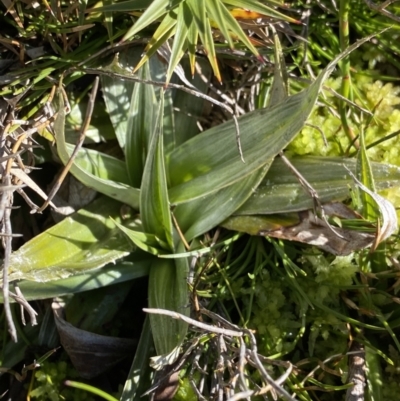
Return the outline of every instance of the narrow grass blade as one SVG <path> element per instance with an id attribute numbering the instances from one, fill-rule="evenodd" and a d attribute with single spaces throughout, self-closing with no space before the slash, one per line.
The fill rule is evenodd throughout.
<path id="1" fill-rule="evenodd" d="M 133 26 L 128 30 L 123 39 L 125 41 L 130 39 L 137 33 L 141 30 L 147 27 L 163 15 L 168 13 L 168 7 L 171 1 L 167 0 L 155 0 L 151 2 L 144 2 L 149 4 L 148 5 L 143 13 Z"/>
<path id="2" fill-rule="evenodd" d="M 267 16 L 273 17 L 284 20 L 294 23 L 298 23 L 300 22 L 277 11 L 273 8 L 263 4 L 256 0 L 222 0 L 227 4 L 240 8 L 257 12 Z M 276 3 L 274 4 L 280 7 L 281 3 L 277 1 L 272 1 L 274 2 L 269 1 L 268 3 Z"/>
<path id="3" fill-rule="evenodd" d="M 146 8 L 149 7 L 153 0 L 130 0 L 128 1 L 124 1 L 119 3 L 115 3 L 111 5 L 107 5 L 102 7 L 96 7 L 94 11 L 120 12 L 128 12 L 136 10 L 141 10 Z"/>
<path id="4" fill-rule="evenodd" d="M 190 10 L 185 2 L 180 2 L 177 12 L 177 18 L 176 29 L 173 43 L 170 58 L 168 62 L 168 68 L 166 76 L 166 84 L 167 86 L 174 71 L 179 63 L 187 47 L 187 40 L 188 32 L 190 27 L 193 23 L 193 16 Z"/>
<path id="5" fill-rule="evenodd" d="M 176 17 L 170 14 L 167 14 L 162 21 L 154 33 L 150 41 L 146 47 L 146 52 L 140 61 L 135 67 L 134 72 L 140 68 L 162 47 L 169 38 L 175 34 L 177 22 Z"/>
<path id="6" fill-rule="evenodd" d="M 361 128 L 360 135 L 360 146 L 359 151 L 357 157 L 357 177 L 363 185 L 369 189 L 374 192 L 376 190 L 370 161 L 369 161 L 366 149 L 365 142 L 364 132 Z M 357 188 L 356 192 L 360 198 L 363 217 L 371 221 L 375 221 L 379 218 L 379 214 L 378 209 L 376 203 L 372 197 L 367 193 Z"/>
<path id="7" fill-rule="evenodd" d="M 214 41 L 212 36 L 212 32 L 209 20 L 206 14 L 206 9 L 205 0 L 187 0 L 186 2 L 191 11 L 192 12 L 197 29 L 199 35 L 211 66 L 218 81 L 221 81 L 221 77 L 217 62 Z"/>

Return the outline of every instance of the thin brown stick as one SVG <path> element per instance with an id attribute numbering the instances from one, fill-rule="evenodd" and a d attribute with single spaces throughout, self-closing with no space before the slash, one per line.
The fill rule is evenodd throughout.
<path id="1" fill-rule="evenodd" d="M 2 238 L 4 251 L 3 270 L 3 280 L 2 287 L 4 307 L 5 314 L 9 332 L 12 340 L 17 343 L 17 334 L 10 306 L 9 295 L 9 291 L 8 270 L 10 262 L 10 257 L 12 250 L 12 240 L 11 236 L 12 232 L 10 217 L 11 217 L 12 193 L 8 192 L 7 195 L 8 204 L 6 205 L 3 216 L 3 228 L 5 236 Z M 11 185 L 10 175 L 6 175 L 8 176 L 3 177 L 5 185 L 7 186 Z"/>
<path id="2" fill-rule="evenodd" d="M 154 308 L 143 308 L 143 312 L 162 315 L 169 316 L 175 319 L 181 320 L 185 322 L 201 329 L 206 330 L 213 333 L 219 334 L 223 334 L 227 336 L 239 337 L 244 335 L 243 331 L 236 331 L 213 326 L 197 321 L 177 312 L 162 309 Z"/>

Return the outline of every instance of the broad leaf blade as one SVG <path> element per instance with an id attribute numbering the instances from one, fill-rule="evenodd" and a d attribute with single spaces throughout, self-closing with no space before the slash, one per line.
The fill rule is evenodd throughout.
<path id="1" fill-rule="evenodd" d="M 321 86 L 340 60 L 371 37 L 367 37 L 350 47 L 344 52 L 333 60 L 319 76 L 317 80 L 305 90 L 268 109 L 257 110 L 242 117 L 239 121 L 241 136 L 241 142 L 245 163 L 241 161 L 236 143 L 234 123 L 230 121 L 206 131 L 180 146 L 171 154 L 169 166 L 169 175 L 171 186 L 169 193 L 171 204 L 177 204 L 185 202 L 213 193 L 242 179 L 266 164 L 271 163 L 273 158 L 290 143 L 303 126 L 312 110 L 318 96 Z"/>
<path id="2" fill-rule="evenodd" d="M 101 269 L 82 274 L 75 275 L 64 279 L 58 279 L 53 281 L 41 282 L 22 280 L 18 282 L 18 286 L 28 301 L 46 299 L 63 296 L 105 287 L 149 275 L 149 269 L 151 261 L 147 254 L 136 250 L 129 258 L 129 260 L 119 261 Z M 2 294 L 0 294 L 0 303 L 3 302 Z M 13 298 L 9 301 L 13 302 Z"/>
<path id="3" fill-rule="evenodd" d="M 187 242 L 213 228 L 231 215 L 250 197 L 254 190 L 259 185 L 267 170 L 267 167 L 263 167 L 242 180 L 213 194 L 185 203 L 179 205 L 175 208 L 174 213 L 179 225 L 180 229 L 184 234 Z"/>
<path id="4" fill-rule="evenodd" d="M 103 75 L 101 77 L 102 91 L 108 114 L 114 128 L 117 139 L 121 148 L 125 150 L 125 143 L 127 134 L 129 109 L 133 91 L 135 84 L 132 82 L 118 79 Z M 119 57 L 114 60 L 110 68 L 118 73 L 121 69 L 132 68 L 139 62 L 143 48 L 138 48 L 134 48 L 127 52 L 122 53 Z"/>
<path id="5" fill-rule="evenodd" d="M 22 279 L 44 282 L 83 273 L 89 270 L 99 268 L 107 264 L 128 255 L 133 249 L 112 220 L 120 222 L 119 209 L 121 204 L 109 198 L 101 197 L 86 209 L 82 209 L 76 213 L 32 239 L 11 255 L 9 280 Z"/>
<path id="6" fill-rule="evenodd" d="M 298 180 L 281 159 L 277 157 L 274 161 L 265 178 L 257 190 L 235 214 L 240 215 L 270 214 L 290 212 L 312 209 L 314 207 L 313 200 L 300 184 Z M 349 197 L 349 186 L 353 185 L 353 181 L 345 167 L 355 173 L 357 163 L 356 159 L 317 157 L 306 156 L 289 159 L 295 167 L 316 191 L 322 204 L 334 201 L 341 201 Z M 377 189 L 381 190 L 400 185 L 400 167 L 378 163 L 371 163 Z"/>
<path id="7" fill-rule="evenodd" d="M 107 154 L 88 148 L 81 148 L 78 153 L 74 161 L 75 164 L 79 167 L 95 177 L 109 181 L 121 182 L 121 183 L 129 185 L 130 181 L 126 170 L 126 166 L 125 162 Z M 66 148 L 69 155 L 72 153 L 75 147 L 74 145 L 66 144 Z"/>
<path id="8" fill-rule="evenodd" d="M 149 279 L 149 307 L 171 310 L 187 315 L 188 311 L 187 305 L 188 301 L 186 279 L 187 281 L 187 263 L 185 259 L 178 260 L 160 259 L 155 261 L 151 267 Z M 174 350 L 183 340 L 187 330 L 187 324 L 179 320 L 172 319 L 164 316 L 150 314 L 150 319 L 154 342 L 158 356 L 168 354 Z"/>
<path id="9" fill-rule="evenodd" d="M 175 145 L 178 146 L 195 136 L 199 133 L 199 129 L 197 122 L 203 115 L 204 110 L 206 106 L 206 101 L 200 97 L 196 97 L 183 91 L 176 91 L 174 98 L 175 118 Z M 207 91 L 207 84 L 197 73 L 190 82 L 203 93 Z M 212 70 L 205 59 L 200 59 L 196 61 L 201 70 L 203 75 L 211 79 Z M 190 72 L 187 64 L 182 64 L 186 76 L 188 76 Z"/>
<path id="10" fill-rule="evenodd" d="M 126 227 L 121 224 L 116 223 L 117 227 L 123 232 L 132 243 L 140 249 L 150 254 L 158 256 L 164 253 L 170 249 L 168 244 L 158 238 L 153 234 L 146 233 L 137 229 L 136 230 Z"/>
<path id="11" fill-rule="evenodd" d="M 120 400 L 121 401 L 139 401 L 141 396 L 151 385 L 151 380 L 152 370 L 149 365 L 149 360 L 154 352 L 154 347 L 151 334 L 150 317 L 146 316 L 138 345 L 132 365 L 126 381 L 124 387 Z"/>

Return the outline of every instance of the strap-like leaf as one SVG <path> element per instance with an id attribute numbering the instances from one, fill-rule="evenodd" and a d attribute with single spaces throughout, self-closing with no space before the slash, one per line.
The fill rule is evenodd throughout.
<path id="1" fill-rule="evenodd" d="M 334 59 L 319 76 L 317 80 L 305 90 L 268 109 L 257 110 L 244 116 L 239 119 L 241 142 L 245 163 L 242 162 L 237 149 L 234 131 L 234 123 L 230 121 L 200 134 L 182 145 L 171 154 L 169 166 L 169 177 L 171 184 L 169 195 L 172 204 L 183 203 L 213 193 L 242 179 L 263 166 L 272 163 L 273 158 L 289 144 L 304 125 L 317 99 L 320 90 L 323 83 L 333 70 L 338 62 L 363 43 L 371 38 L 371 36 L 356 43 Z"/>
<path id="2" fill-rule="evenodd" d="M 314 205 L 311 197 L 302 187 L 295 175 L 289 169 L 280 158 L 276 158 L 265 178 L 257 190 L 235 214 L 241 215 L 282 213 L 312 209 Z M 346 168 L 355 173 L 357 160 L 351 159 L 307 156 L 305 157 L 297 157 L 290 160 L 295 167 L 316 191 L 321 203 L 336 201 L 341 201 L 349 197 L 349 185 L 354 184 Z M 377 189 L 381 190 L 400 185 L 400 167 L 377 163 L 371 163 Z"/>
<path id="3" fill-rule="evenodd" d="M 132 186 L 139 188 L 141 184 L 143 171 L 151 136 L 154 131 L 154 123 L 156 118 L 157 110 L 155 91 L 153 86 L 140 83 L 136 83 L 132 95 L 129 112 L 128 123 L 128 127 L 126 135 L 126 146 L 125 150 L 126 160 L 126 167 L 130 180 Z M 139 71 L 139 76 L 144 79 L 151 80 L 149 64 L 145 64 Z"/>
<path id="4" fill-rule="evenodd" d="M 187 264 L 186 260 L 182 259 L 173 260 L 169 259 L 159 259 L 154 261 L 150 271 L 149 282 L 149 308 L 158 308 L 170 310 L 187 315 L 188 313 L 187 282 Z M 183 340 L 187 330 L 187 323 L 164 316 L 150 314 L 150 319 L 154 342 L 158 356 L 168 354 L 178 347 Z"/>
<path id="5" fill-rule="evenodd" d="M 24 279 L 44 282 L 66 277 L 77 274 L 81 274 L 91 269 L 95 269 L 128 255 L 133 249 L 132 245 L 123 237 L 113 220 L 120 221 L 119 210 L 120 204 L 109 198 L 103 197 L 92 203 L 87 209 L 82 209 L 34 238 L 11 255 L 9 280 Z"/>
<path id="6" fill-rule="evenodd" d="M 144 12 L 132 27 L 128 31 L 124 36 L 123 40 L 129 40 L 137 33 L 141 30 L 149 26 L 153 22 L 155 21 L 167 12 L 171 0 L 153 0 L 146 8 Z"/>
<path id="7" fill-rule="evenodd" d="M 153 136 L 151 140 L 146 162 L 144 169 L 140 194 L 140 208 L 143 227 L 145 232 L 153 234 L 169 244 L 171 250 L 173 250 L 172 227 L 172 223 L 170 214 L 165 167 L 165 161 L 163 147 L 162 125 L 163 121 L 163 110 L 164 106 L 163 97 L 161 93 L 158 115 Z"/>
<path id="8" fill-rule="evenodd" d="M 267 170 L 267 166 L 258 170 L 241 180 L 210 195 L 185 203 L 179 205 L 174 209 L 174 214 L 183 233 L 187 241 L 189 241 L 198 236 L 208 231 L 230 216 L 250 197 L 254 190 L 259 185 Z"/>
<path id="9" fill-rule="evenodd" d="M 76 163 L 75 163 L 70 167 L 70 172 L 81 182 L 90 188 L 94 189 L 112 198 L 129 205 L 136 209 L 139 207 L 139 190 L 123 183 L 112 180 L 101 178 L 86 170 Z M 65 139 L 64 131 L 65 127 L 65 112 L 62 97 L 60 95 L 60 107 L 54 125 L 54 130 L 56 138 L 57 150 L 59 156 L 63 164 L 67 164 L 70 157 L 70 154 Z M 86 154 L 85 150 L 80 150 L 81 154 Z M 99 153 L 98 157 L 102 157 Z M 94 151 L 92 151 L 92 156 Z"/>

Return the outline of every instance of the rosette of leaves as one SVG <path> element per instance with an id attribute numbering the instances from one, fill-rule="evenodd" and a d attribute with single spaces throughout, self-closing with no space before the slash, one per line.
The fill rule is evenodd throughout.
<path id="1" fill-rule="evenodd" d="M 139 269 L 143 275 L 149 267 L 149 307 L 174 310 L 184 314 L 188 313 L 188 256 L 209 251 L 198 246 L 197 238 L 220 224 L 253 199 L 257 188 L 263 189 L 264 202 L 258 204 L 254 214 L 284 213 L 290 210 L 302 210 L 312 207 L 312 201 L 295 180 L 281 182 L 281 171 L 268 175 L 271 166 L 276 165 L 275 157 L 288 145 L 303 127 L 317 99 L 321 86 L 341 57 L 337 57 L 320 75 L 316 81 L 303 91 L 280 101 L 270 107 L 250 112 L 239 119 L 241 144 L 245 162 L 241 160 L 235 137 L 235 125 L 232 120 L 194 136 L 193 117 L 173 111 L 178 102 L 189 103 L 187 97 L 179 98 L 178 92 L 156 90 L 150 84 L 129 82 L 129 72 L 123 82 L 107 73 L 102 82 L 106 104 L 120 145 L 124 152 L 125 161 L 91 149 L 81 149 L 70 172 L 84 184 L 107 196 L 90 207 L 90 212 L 82 210 L 31 241 L 13 254 L 10 279 L 22 279 L 41 282 L 52 287 L 53 294 L 78 291 L 60 286 L 70 275 L 83 284 L 90 280 L 91 270 L 130 255 L 135 259 L 124 271 L 124 280 L 132 279 Z M 136 391 L 137 365 L 146 363 L 150 326 L 158 356 L 178 351 L 187 329 L 184 323 L 153 314 L 144 327 L 141 342 L 147 345 L 139 347 L 126 388 L 126 394 Z M 339 200 L 347 196 L 348 185 L 353 179 L 344 173 L 343 162 L 354 171 L 355 163 L 337 159 L 329 162 L 330 179 L 324 181 L 327 191 L 324 201 Z M 54 125 L 58 155 L 63 163 L 67 163 L 73 147 L 65 142 L 65 110 L 60 96 L 57 118 Z M 398 183 L 399 171 L 392 167 L 376 164 L 374 168 L 378 188 Z M 153 79 L 166 74 L 165 66 L 154 58 L 139 70 L 141 79 Z M 309 160 L 311 167 L 306 178 L 312 184 L 324 175 L 323 161 L 315 168 L 315 160 Z M 123 219 L 119 213 L 118 202 L 125 203 L 138 212 L 141 218 Z M 275 199 L 276 189 L 288 200 L 286 207 Z M 122 240 L 119 236 L 122 232 L 127 237 Z M 26 298 L 33 298 L 27 291 Z"/>

